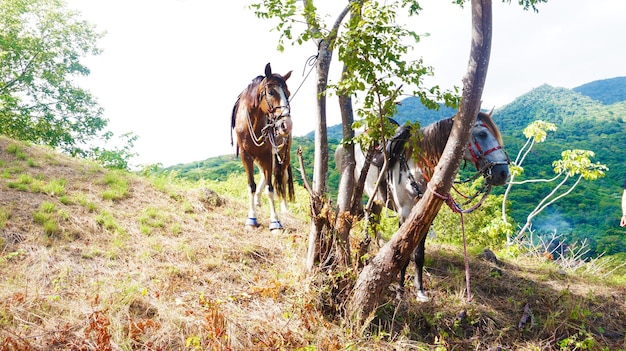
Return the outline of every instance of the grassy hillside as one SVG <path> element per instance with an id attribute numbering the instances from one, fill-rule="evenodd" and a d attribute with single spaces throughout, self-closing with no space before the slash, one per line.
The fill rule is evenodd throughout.
<path id="1" fill-rule="evenodd" d="M 599 260 L 583 264 L 575 271 L 538 258 L 508 256 L 499 252 L 499 265 L 481 258 L 481 248 L 470 248 L 473 303 L 465 303 L 463 260 L 460 247 L 431 243 L 427 248 L 426 285 L 432 301 L 418 304 L 412 296 L 412 285 L 406 300 L 395 300 L 395 284 L 390 287 L 378 315 L 367 330 L 354 330 L 349 322 L 341 317 L 341 306 L 334 305 L 333 279 L 307 275 L 303 269 L 308 238 L 308 198 L 299 186 L 292 214 L 283 216 L 285 232 L 272 234 L 264 227 L 248 231 L 241 227 L 247 210 L 243 177 L 239 174 L 223 181 L 186 182 L 174 177 L 168 178 L 105 170 L 94 164 L 62 156 L 46 148 L 34 147 L 0 136 L 0 350 L 497 350 L 617 350 L 626 348 L 626 272 L 601 265 Z M 260 213 L 261 224 L 267 222 L 267 205 Z M 337 272 L 339 276 L 353 277 L 349 272 Z"/>

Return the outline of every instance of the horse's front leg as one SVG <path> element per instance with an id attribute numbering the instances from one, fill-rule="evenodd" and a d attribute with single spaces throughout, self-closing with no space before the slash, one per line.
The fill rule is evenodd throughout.
<path id="1" fill-rule="evenodd" d="M 274 196 L 274 188 L 272 182 L 272 169 L 264 169 L 265 176 L 264 177 L 267 184 L 267 194 L 270 210 L 270 223 L 269 230 L 279 230 L 284 228 L 278 218 L 275 205 Z"/>
<path id="2" fill-rule="evenodd" d="M 425 292 L 423 284 L 423 270 L 425 259 L 425 247 L 426 235 L 418 245 L 414 253 L 414 260 L 416 268 L 415 285 L 418 288 L 417 293 L 417 300 L 421 302 L 425 302 L 429 301 L 429 298 Z"/>
<path id="3" fill-rule="evenodd" d="M 248 216 L 245 223 L 246 226 L 254 227 L 258 227 L 258 223 L 256 217 L 256 210 L 254 200 L 257 193 L 257 188 L 254 179 L 254 165 L 253 161 L 246 153 L 242 152 L 241 156 L 245 172 L 246 172 L 248 180 L 249 206 Z"/>

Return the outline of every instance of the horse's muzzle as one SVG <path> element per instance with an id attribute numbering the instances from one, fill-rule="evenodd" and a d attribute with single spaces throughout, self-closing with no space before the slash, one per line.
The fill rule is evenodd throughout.
<path id="1" fill-rule="evenodd" d="M 508 164 L 495 164 L 488 170 L 485 179 L 488 185 L 503 185 L 507 182 L 510 175 Z"/>
<path id="2" fill-rule="evenodd" d="M 290 134 L 292 130 L 292 121 L 290 116 L 283 116 L 276 121 L 274 125 L 276 133 L 281 136 L 285 136 Z"/>

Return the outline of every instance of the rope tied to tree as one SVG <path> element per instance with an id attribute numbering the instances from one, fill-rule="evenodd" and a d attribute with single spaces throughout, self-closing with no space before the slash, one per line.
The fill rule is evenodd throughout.
<path id="1" fill-rule="evenodd" d="M 460 217 L 462 233 L 464 254 L 465 273 L 466 279 L 467 301 L 469 303 L 471 303 L 473 299 L 471 292 L 471 288 L 469 266 L 469 260 L 467 252 L 467 248 L 464 218 L 463 213 L 470 213 L 461 209 L 460 207 L 454 200 L 450 194 L 443 196 L 445 195 L 440 194 L 433 189 L 429 181 L 427 184 L 428 189 L 436 196 L 441 199 L 451 208 L 453 212 L 459 213 Z M 486 196 L 485 194 L 481 200 L 476 208 L 480 205 Z M 491 187 L 489 187 L 489 191 L 487 193 L 491 191 Z"/>

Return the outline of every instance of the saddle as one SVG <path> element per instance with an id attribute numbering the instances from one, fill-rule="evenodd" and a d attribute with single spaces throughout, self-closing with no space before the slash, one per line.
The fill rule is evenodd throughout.
<path id="1" fill-rule="evenodd" d="M 396 133 L 388 140 L 385 146 L 385 150 L 389 159 L 388 160 L 388 165 L 387 169 L 391 169 L 403 156 L 403 152 L 404 146 L 411 136 L 411 126 L 405 125 L 404 126 L 400 126 L 396 129 Z M 384 163 L 384 153 L 381 145 L 377 145 L 374 150 L 371 163 L 373 165 L 380 169 Z M 386 177 L 381 180 L 379 187 L 379 192 L 384 199 L 388 199 L 388 186 Z"/>

